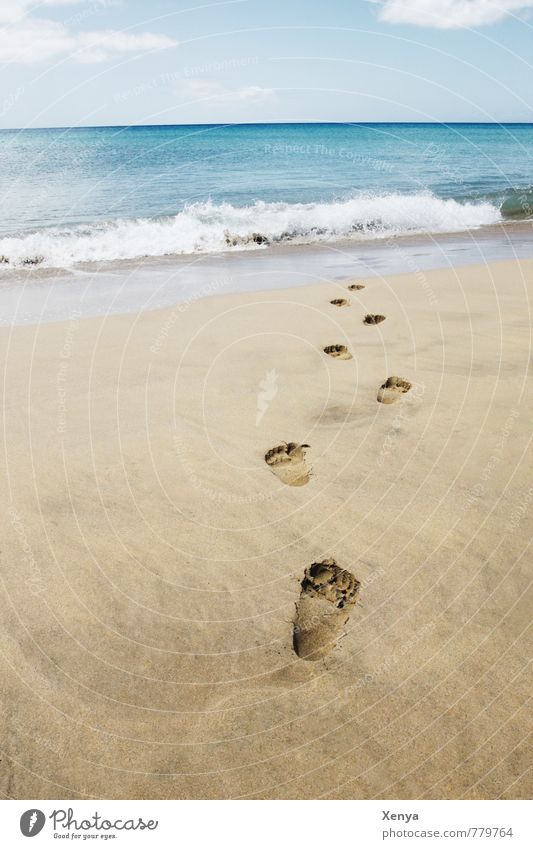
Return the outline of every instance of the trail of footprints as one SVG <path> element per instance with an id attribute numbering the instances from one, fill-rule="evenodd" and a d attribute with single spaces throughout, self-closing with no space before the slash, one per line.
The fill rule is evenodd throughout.
<path id="1" fill-rule="evenodd" d="M 293 625 L 293 648 L 298 657 L 311 661 L 319 660 L 329 653 L 342 633 L 352 611 L 356 604 L 360 589 L 360 583 L 352 573 L 342 568 L 331 558 L 313 564 L 305 570 Z M 289 441 L 270 449 L 265 456 L 265 462 L 282 483 L 291 486 L 304 486 L 310 481 L 310 473 L 305 457 L 309 445 Z M 377 394 L 377 402 L 388 405 L 397 402 L 413 387 L 410 382 L 398 376 L 390 376 L 380 387 Z M 341 344 L 332 344 L 323 348 L 324 353 L 333 359 L 350 360 L 352 355 L 346 346 Z M 386 320 L 386 316 L 378 314 L 367 314 L 362 321 L 366 325 L 376 325 Z M 329 303 L 336 307 L 349 307 L 351 302 L 345 298 L 335 298 Z M 359 291 L 365 288 L 363 284 L 355 283 L 348 286 L 349 291 Z"/>

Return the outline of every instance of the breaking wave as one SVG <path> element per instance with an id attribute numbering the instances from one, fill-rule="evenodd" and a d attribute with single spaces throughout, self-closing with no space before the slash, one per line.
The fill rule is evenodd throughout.
<path id="1" fill-rule="evenodd" d="M 504 201 L 501 206 L 501 213 L 504 218 L 523 220 L 533 217 L 533 188 L 527 187 L 523 189 L 517 189 L 509 191 Z"/>
<path id="2" fill-rule="evenodd" d="M 376 238 L 414 233 L 458 232 L 496 223 L 503 219 L 498 206 L 486 201 L 462 203 L 452 199 L 443 200 L 429 193 L 409 195 L 395 193 L 384 195 L 363 194 L 346 200 L 325 203 L 274 203 L 258 202 L 244 207 L 208 202 L 189 205 L 174 216 L 152 219 L 119 220 L 60 228 L 50 228 L 0 239 L 0 268 L 35 266 L 63 268 L 85 263 L 264 248 L 269 245 L 284 243 L 307 244 L 315 242 Z"/>

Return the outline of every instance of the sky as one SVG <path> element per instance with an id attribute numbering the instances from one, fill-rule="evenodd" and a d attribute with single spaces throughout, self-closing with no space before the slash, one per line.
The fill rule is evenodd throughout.
<path id="1" fill-rule="evenodd" d="M 176 0 L 0 0 L 0 128 L 152 124 L 336 121 L 453 121 L 510 122 L 533 121 L 533 0 L 233 0 L 210 3 Z"/>

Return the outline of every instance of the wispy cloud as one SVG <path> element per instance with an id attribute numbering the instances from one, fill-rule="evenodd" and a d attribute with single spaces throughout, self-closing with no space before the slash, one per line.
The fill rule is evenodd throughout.
<path id="1" fill-rule="evenodd" d="M 76 39 L 77 43 L 74 56 L 80 62 L 96 62 L 105 61 L 117 53 L 144 52 L 165 49 L 177 46 L 178 42 L 165 36 L 148 32 L 135 34 L 110 30 L 106 31 L 81 33 Z"/>
<path id="2" fill-rule="evenodd" d="M 379 19 L 388 23 L 403 24 L 444 29 L 473 28 L 493 24 L 514 13 L 533 8 L 533 0 L 377 0 L 380 4 Z"/>
<path id="3" fill-rule="evenodd" d="M 216 81 L 212 80 L 192 78 L 181 81 L 177 89 L 177 94 L 191 100 L 215 100 L 225 104 L 232 103 L 251 103 L 256 104 L 271 99 L 274 95 L 273 89 L 252 85 L 234 89 L 230 89 Z"/>
<path id="4" fill-rule="evenodd" d="M 23 19 L 25 15 L 33 10 L 43 9 L 43 7 L 63 7 L 77 5 L 88 2 L 88 0 L 0 0 L 0 23 L 12 23 Z M 111 5 L 112 0 L 91 0 L 93 5 Z"/>
<path id="5" fill-rule="evenodd" d="M 83 4 L 87 0 L 41 0 L 37 3 L 29 0 L 0 0 L 0 61 L 26 64 L 40 62 L 68 55 L 80 63 L 93 63 L 106 61 L 119 54 L 144 52 L 169 48 L 177 45 L 176 41 L 164 35 L 148 32 L 134 33 L 115 30 L 91 31 L 73 31 L 64 23 L 32 15 L 33 10 L 38 8 L 42 14 L 44 7 L 63 7 Z M 110 0 L 91 0 L 92 4 L 110 5 Z"/>

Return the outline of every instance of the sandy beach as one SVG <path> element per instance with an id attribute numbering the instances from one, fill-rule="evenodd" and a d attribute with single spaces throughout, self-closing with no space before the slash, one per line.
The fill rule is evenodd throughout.
<path id="1" fill-rule="evenodd" d="M 530 721 L 527 678 L 532 514 L 531 457 L 530 296 L 533 260 L 520 260 L 189 300 L 163 310 L 66 321 L 0 330 L 3 369 L 2 594 L 1 793 L 7 798 L 306 798 L 367 799 L 526 798 L 532 789 L 526 773 Z M 359 595 L 334 643 L 317 660 L 304 660 L 294 651 L 294 620 L 306 569 L 331 558 L 359 582 Z M 302 485 L 291 486 L 264 457 L 271 449 L 292 442 L 304 448 Z M 392 376 L 411 384 L 393 403 L 378 403 L 379 388 Z M 343 345 L 352 358 L 332 357 L 323 348 Z M 363 324 L 366 314 L 386 316 L 380 324 Z"/>

